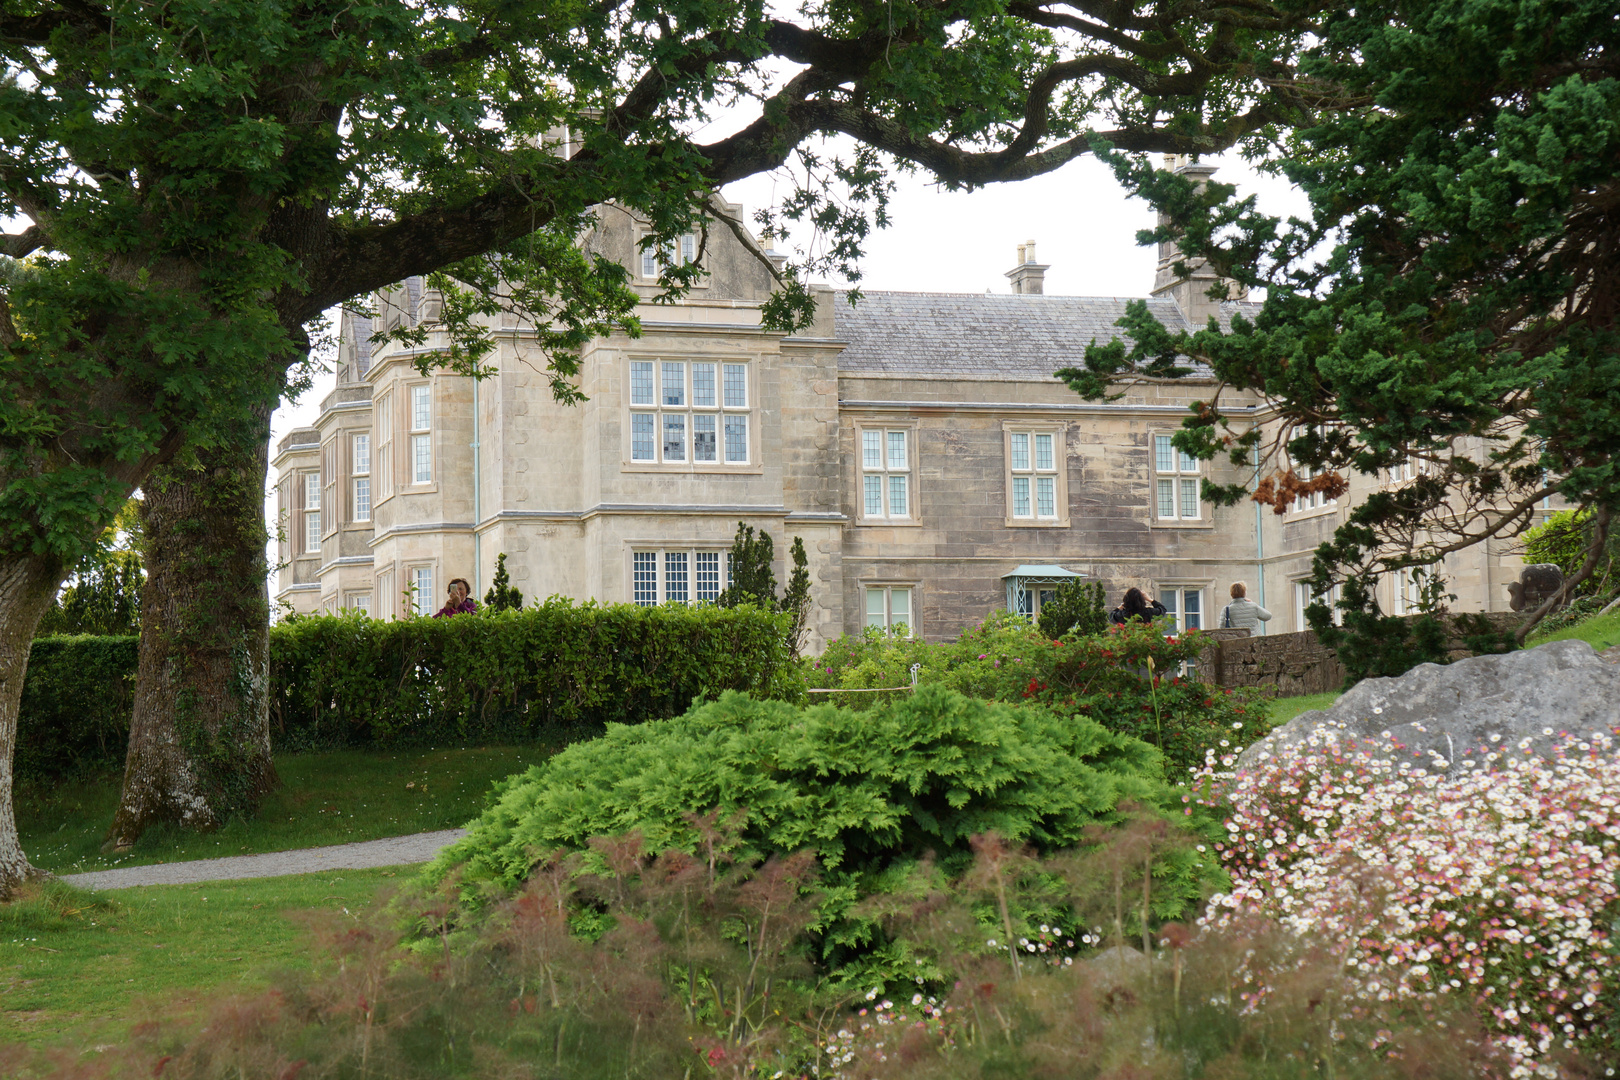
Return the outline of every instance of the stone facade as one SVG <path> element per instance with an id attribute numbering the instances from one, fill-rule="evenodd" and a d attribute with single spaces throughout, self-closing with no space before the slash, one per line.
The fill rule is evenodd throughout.
<path id="1" fill-rule="evenodd" d="M 276 598 L 297 612 L 362 607 L 379 618 L 439 607 L 449 578 L 466 577 L 480 598 L 503 551 L 513 582 L 530 600 L 554 594 L 607 602 L 705 599 L 723 584 L 724 556 L 739 520 L 770 532 L 784 561 L 792 536 L 804 537 L 812 572 L 811 648 L 872 622 L 903 623 L 937 640 L 1011 602 L 1035 610 L 1050 582 L 1009 590 L 1007 576 L 1021 565 L 1050 564 L 1105 582 L 1112 604 L 1132 584 L 1150 589 L 1186 622 L 1215 626 L 1232 580 L 1248 581 L 1250 596 L 1275 612 L 1268 633 L 1297 632 L 1310 554 L 1375 483 L 1403 483 L 1403 477 L 1359 478 L 1345 498 L 1276 515 L 1249 504 L 1219 510 L 1195 499 L 1199 479 L 1245 480 L 1228 465 L 1185 463 L 1161 444 L 1210 383 L 1134 388 L 1118 403 L 1086 404 L 1050 374 L 1080 360 L 1087 342 L 1114 339 L 1126 299 L 1045 296 L 1032 244 L 1022 244 L 1009 295 L 868 292 L 858 305 L 822 289 L 813 327 L 792 337 L 760 329 L 758 308 L 772 288 L 767 267 L 724 228 L 711 231 L 701 254 L 706 283 L 678 304 L 652 304 L 655 287 L 636 245 L 645 227 L 623 209 L 603 208 L 586 247 L 626 265 L 644 298 L 640 339 L 616 335 L 593 341 L 582 353 L 583 405 L 557 405 L 525 328 L 506 317 L 491 378 L 418 373 L 407 351 L 372 356 L 369 320 L 343 317 L 337 381 L 314 425 L 285 435 L 274 454 L 282 553 Z M 1466 551 L 1445 563 L 1459 611 L 1504 609 L 1519 559 L 1501 545 Z M 1214 302 L 1163 271 L 1150 305 L 1167 325 L 1230 312 L 1245 301 Z M 378 297 L 379 318 L 432 323 L 436 299 L 415 280 Z M 1221 407 L 1232 416 L 1268 424 L 1263 401 L 1226 392 Z M 1385 610 L 1403 609 L 1396 582 L 1388 583 Z"/>

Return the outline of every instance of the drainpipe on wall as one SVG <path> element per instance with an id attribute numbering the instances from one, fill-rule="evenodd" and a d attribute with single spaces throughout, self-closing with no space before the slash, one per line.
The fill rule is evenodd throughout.
<path id="1" fill-rule="evenodd" d="M 472 390 L 472 440 L 470 444 L 473 457 L 473 472 L 474 564 L 473 593 L 475 598 L 482 594 L 481 577 L 481 488 L 479 379 L 474 376 Z"/>
<path id="2" fill-rule="evenodd" d="M 1255 511 L 1257 559 L 1257 582 L 1258 598 L 1256 602 L 1261 607 L 1266 607 L 1264 555 L 1263 544 L 1263 521 L 1261 503 L 1255 502 Z M 1253 450 L 1255 467 L 1254 486 L 1258 488 L 1260 476 L 1260 457 L 1258 445 Z M 1263 621 L 1258 624 L 1260 634 L 1264 636 L 1267 632 L 1267 623 Z"/>

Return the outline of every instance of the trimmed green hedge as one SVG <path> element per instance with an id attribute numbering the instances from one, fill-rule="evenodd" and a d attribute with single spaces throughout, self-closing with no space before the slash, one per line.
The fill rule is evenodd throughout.
<path id="1" fill-rule="evenodd" d="M 515 741 L 536 737 L 547 727 L 637 722 L 684 714 L 696 699 L 711 700 L 730 689 L 762 698 L 801 699 L 803 681 L 787 647 L 789 617 L 752 608 L 576 604 L 555 598 L 538 607 L 442 619 L 372 620 L 356 615 L 294 618 L 271 629 L 271 730 L 277 750 L 434 744 L 452 740 Z M 35 640 L 21 711 L 17 776 L 42 781 L 123 762 L 137 661 L 137 638 L 60 637 Z"/>
<path id="2" fill-rule="evenodd" d="M 743 690 L 756 697 L 798 699 L 803 681 L 787 649 L 788 617 L 751 607 L 599 605 L 554 598 L 534 608 L 441 619 L 371 620 L 357 615 L 295 619 L 273 629 L 271 651 L 272 733 L 282 747 L 369 745 L 454 738 L 505 739 L 531 737 L 547 726 L 637 722 L 682 714 L 698 699 L 713 699 L 726 690 Z"/>
<path id="3" fill-rule="evenodd" d="M 126 756 L 137 664 L 138 637 L 77 635 L 36 639 L 32 644 L 27 678 L 23 688 L 13 774 L 21 781 L 46 781 L 90 770 L 121 766 Z"/>

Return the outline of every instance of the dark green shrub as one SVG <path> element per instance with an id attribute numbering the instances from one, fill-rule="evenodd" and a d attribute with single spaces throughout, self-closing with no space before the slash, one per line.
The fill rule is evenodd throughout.
<path id="1" fill-rule="evenodd" d="M 496 567 L 491 586 L 484 598 L 485 605 L 492 610 L 521 610 L 523 606 L 523 595 L 521 591 L 510 584 L 509 574 L 505 565 L 506 554 L 503 552 L 498 554 Z"/>
<path id="2" fill-rule="evenodd" d="M 752 608 L 599 606 L 554 599 L 536 608 L 446 619 L 374 620 L 355 614 L 296 618 L 271 629 L 271 735 L 277 750 L 394 745 L 429 745 L 453 740 L 522 741 L 552 726 L 633 722 L 681 714 L 696 699 L 712 699 L 730 688 L 796 700 L 803 681 L 789 654 L 785 630 L 792 617 Z M 35 640 L 22 702 L 17 759 L 18 777 L 50 780 L 91 768 L 120 765 L 125 754 L 137 661 L 137 638 L 61 637 Z"/>
<path id="3" fill-rule="evenodd" d="M 535 867 L 559 851 L 585 851 L 593 837 L 634 832 L 646 850 L 702 851 L 715 822 L 736 821 L 736 857 L 749 859 L 811 851 L 821 859 L 827 892 L 819 941 L 820 959 L 844 981 L 916 976 L 908 944 L 884 938 L 876 922 L 854 912 L 864 898 L 903 886 L 912 867 L 932 852 L 946 868 L 964 869 L 972 836 L 987 834 L 1048 850 L 1089 842 L 1093 827 L 1122 817 L 1122 802 L 1165 808 L 1176 821 L 1187 820 L 1182 800 L 1161 781 L 1159 757 L 1150 746 L 1080 717 L 1061 717 L 1042 707 L 1012 707 L 925 685 L 916 694 L 860 712 L 823 704 L 805 708 L 730 694 L 674 719 L 610 728 L 604 737 L 576 745 L 496 787 L 490 806 L 428 870 L 435 883 L 457 874 L 463 901 L 478 905 L 519 888 Z M 1183 846 L 1164 855 L 1155 869 L 1156 912 L 1173 918 L 1198 901 L 1202 884 L 1219 874 L 1212 857 Z"/>
<path id="4" fill-rule="evenodd" d="M 34 640 L 20 707 L 13 775 L 25 783 L 53 782 L 85 771 L 122 766 L 126 755 L 138 653 L 138 638 L 81 635 L 44 638 Z"/>
<path id="5" fill-rule="evenodd" d="M 911 667 L 916 664 L 921 685 L 938 684 L 985 700 L 1038 705 L 1065 716 L 1095 720 L 1109 730 L 1137 737 L 1161 749 L 1172 778 L 1203 764 L 1206 750 L 1222 750 L 1222 741 L 1247 744 L 1265 733 L 1264 712 L 1250 691 L 1234 693 L 1181 675 L 1184 663 L 1194 665 L 1212 639 L 1196 632 L 1166 636 L 1163 626 L 1134 622 L 1091 635 L 1071 634 L 1053 641 L 1020 617 L 999 611 L 980 626 L 967 629 L 956 642 L 934 644 L 877 633 L 834 641 L 820 657 L 805 661 L 807 686 L 814 688 L 902 687 L 909 685 Z M 909 692 L 903 690 L 888 694 L 858 693 L 825 695 L 854 709 L 873 708 L 875 700 Z"/>
<path id="6" fill-rule="evenodd" d="M 548 726 L 637 722 L 680 714 L 697 699 L 712 699 L 725 690 L 743 690 L 764 697 L 798 697 L 801 679 L 786 646 L 787 617 L 751 607 L 597 605 L 554 597 L 533 608 L 443 619 L 373 620 L 357 615 L 296 619 L 274 629 L 271 643 L 272 736 L 283 747 L 417 743 L 459 738 L 505 740 L 532 737 Z"/>
<path id="7" fill-rule="evenodd" d="M 1079 635 L 1090 635 L 1104 633 L 1109 625 L 1104 588 L 1101 583 L 1072 580 L 1059 587 L 1053 600 L 1043 605 L 1037 621 L 1040 632 L 1047 637 L 1054 640 L 1072 632 Z"/>

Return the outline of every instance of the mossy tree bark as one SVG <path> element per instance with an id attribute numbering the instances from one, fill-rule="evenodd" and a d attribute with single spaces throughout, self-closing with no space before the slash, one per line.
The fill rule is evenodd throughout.
<path id="1" fill-rule="evenodd" d="M 143 512 L 147 577 L 144 595 L 137 684 L 122 797 L 106 842 L 109 849 L 126 848 L 153 824 L 172 823 L 202 831 L 220 826 L 232 814 L 251 814 L 278 781 L 271 759 L 268 722 L 268 604 L 264 497 L 271 405 L 256 407 L 253 426 L 237 441 L 157 469 L 145 485 Z"/>
<path id="2" fill-rule="evenodd" d="M 14 888 L 35 873 L 22 850 L 14 815 L 12 772 L 21 698 L 34 631 L 54 598 L 68 570 L 64 562 L 48 556 L 14 556 L 0 561 L 0 900 L 7 899 Z"/>

